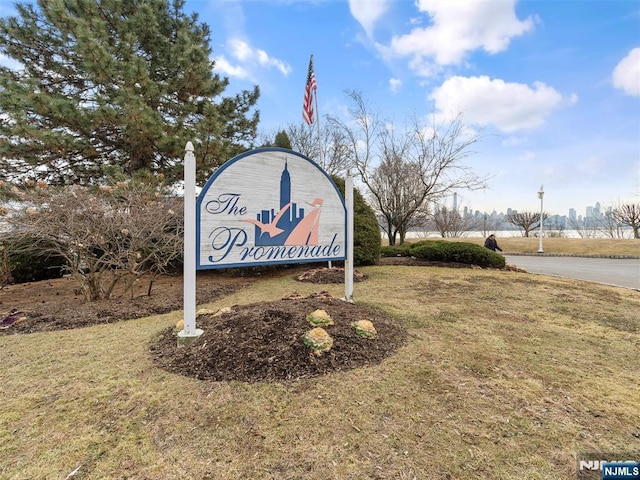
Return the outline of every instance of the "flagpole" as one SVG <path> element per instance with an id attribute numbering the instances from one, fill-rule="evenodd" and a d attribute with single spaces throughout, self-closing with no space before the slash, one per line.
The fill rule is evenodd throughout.
<path id="1" fill-rule="evenodd" d="M 315 108 L 317 119 L 318 142 L 320 162 L 324 169 L 324 153 L 322 143 L 320 124 L 320 117 L 318 105 L 317 94 L 317 89 L 314 96 Z"/>
<path id="2" fill-rule="evenodd" d="M 324 154 L 322 142 L 320 123 L 320 117 L 318 103 L 317 85 L 314 91 L 314 99 L 316 119 L 318 138 L 318 143 L 320 163 L 323 168 L 325 163 L 324 160 Z M 329 259 L 328 264 L 328 268 L 332 270 L 332 263 Z M 315 66 L 314 68 L 314 77 L 315 75 Z M 313 60 L 313 55 L 311 57 Z"/>

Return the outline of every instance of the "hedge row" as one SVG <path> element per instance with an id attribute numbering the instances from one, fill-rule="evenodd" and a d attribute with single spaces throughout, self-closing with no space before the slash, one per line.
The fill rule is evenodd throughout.
<path id="1" fill-rule="evenodd" d="M 381 251 L 382 257 L 409 256 L 432 261 L 451 262 L 475 265 L 485 268 L 504 268 L 506 264 L 505 258 L 501 255 L 486 248 L 469 242 L 455 242 L 439 240 L 424 240 L 414 243 L 407 243 L 397 246 L 388 246 L 382 247 Z"/>

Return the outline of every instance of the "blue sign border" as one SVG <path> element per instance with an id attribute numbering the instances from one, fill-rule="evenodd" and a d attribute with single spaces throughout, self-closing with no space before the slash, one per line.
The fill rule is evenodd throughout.
<path id="1" fill-rule="evenodd" d="M 304 263 L 310 263 L 345 260 L 347 255 L 347 215 L 344 197 L 335 183 L 323 168 L 310 158 L 296 151 L 279 147 L 262 147 L 245 152 L 234 157 L 218 167 L 205 184 L 198 196 L 196 202 L 196 269 L 199 270 L 249 267 L 265 265 Z M 339 257 L 292 260 L 282 260 L 259 262 L 247 262 L 218 265 L 206 264 L 202 266 L 200 256 L 201 245 L 200 241 L 201 235 L 201 218 L 202 202 L 208 191 L 214 183 L 217 177 L 228 168 L 246 157 L 264 152 L 279 152 L 288 155 L 293 155 L 308 162 L 314 167 L 320 171 L 335 190 L 337 195 L 341 202 L 344 212 L 344 255 Z"/>

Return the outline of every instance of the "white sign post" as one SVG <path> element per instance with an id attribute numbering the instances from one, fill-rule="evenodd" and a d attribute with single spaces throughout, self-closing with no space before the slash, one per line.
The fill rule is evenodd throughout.
<path id="1" fill-rule="evenodd" d="M 196 265 L 196 195 L 195 191 L 196 181 L 194 148 L 191 142 L 187 142 L 184 163 L 184 257 L 183 277 L 184 295 L 183 329 L 178 334 L 178 340 L 180 344 L 187 344 L 204 334 L 202 330 L 196 328 Z"/>
<path id="2" fill-rule="evenodd" d="M 353 242 L 354 230 L 354 222 L 353 181 L 350 170 L 348 170 L 345 182 L 345 196 L 347 223 L 346 230 L 346 251 L 347 255 L 345 261 L 345 300 L 353 303 L 353 284 L 354 262 Z"/>

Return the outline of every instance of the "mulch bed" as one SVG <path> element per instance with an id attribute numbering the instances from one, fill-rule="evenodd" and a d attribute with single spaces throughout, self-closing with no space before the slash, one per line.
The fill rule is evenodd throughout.
<path id="1" fill-rule="evenodd" d="M 291 297 L 277 301 L 232 307 L 231 312 L 202 315 L 197 318 L 197 324 L 204 332 L 196 341 L 187 346 L 178 346 L 175 329 L 169 328 L 162 332 L 158 339 L 149 349 L 157 365 L 171 372 L 200 379 L 217 381 L 232 380 L 248 382 L 272 382 L 297 380 L 379 363 L 406 342 L 407 334 L 405 330 L 382 311 L 329 297 L 326 293 L 303 298 Z M 333 339 L 333 344 L 329 351 L 317 354 L 303 342 L 304 335 L 313 328 L 305 317 L 318 309 L 328 312 L 335 324 L 322 327 Z M 352 323 L 361 320 L 370 320 L 377 331 L 375 338 L 364 338 L 354 331 Z"/>
<path id="2" fill-rule="evenodd" d="M 0 289 L 0 335 L 20 334 L 78 328 L 101 324 L 112 323 L 180 310 L 184 307 L 183 296 L 183 280 L 181 275 L 160 277 L 154 280 L 150 295 L 148 295 L 149 281 L 142 279 L 135 292 L 119 292 L 109 299 L 86 303 L 77 289 L 77 283 L 69 278 L 63 278 L 11 285 Z M 225 273 L 207 271 L 198 274 L 197 279 L 196 296 L 198 303 L 209 303 L 232 293 L 256 280 L 257 278 L 239 277 Z M 17 321 L 9 323 L 8 317 L 15 317 Z"/>

